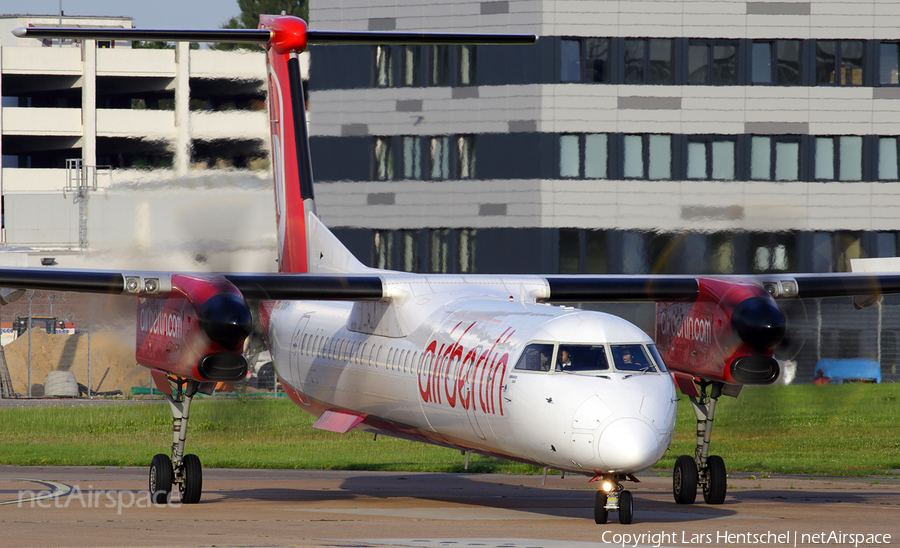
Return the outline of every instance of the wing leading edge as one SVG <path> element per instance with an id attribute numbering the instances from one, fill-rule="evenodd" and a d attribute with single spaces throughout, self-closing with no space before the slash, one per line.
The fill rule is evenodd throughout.
<path id="1" fill-rule="evenodd" d="M 536 281 L 545 283 L 544 293 L 535 296 L 536 300 L 549 303 L 572 302 L 616 302 L 694 301 L 699 296 L 699 279 L 755 283 L 763 287 L 775 298 L 809 298 L 893 294 L 900 293 L 900 274 L 829 273 L 820 274 L 750 275 L 746 276 L 630 275 L 597 275 L 535 276 Z M 313 274 L 257 273 L 185 273 L 193 276 L 230 281 L 247 299 L 272 300 L 331 300 L 372 301 L 387 300 L 391 297 L 385 289 L 385 278 L 398 281 L 408 277 L 438 280 L 445 277 L 456 282 L 492 276 L 487 275 L 469 276 L 430 274 L 421 275 L 384 272 L 383 275 L 364 274 L 331 275 Z M 172 290 L 171 277 L 177 272 L 143 271 L 117 271 L 31 267 L 27 268 L 0 268 L 0 287 L 13 289 L 42 290 L 116 295 L 165 296 Z"/>

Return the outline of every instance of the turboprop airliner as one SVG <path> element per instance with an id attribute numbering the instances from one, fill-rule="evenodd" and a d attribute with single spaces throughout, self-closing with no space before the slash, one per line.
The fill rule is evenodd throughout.
<path id="1" fill-rule="evenodd" d="M 662 457 L 673 437 L 678 389 L 689 396 L 697 414 L 698 436 L 696 455 L 677 458 L 672 490 L 677 503 L 691 503 L 701 487 L 706 503 L 717 504 L 725 499 L 726 476 L 723 458 L 708 453 L 716 400 L 722 395 L 736 395 L 744 384 L 767 384 L 777 379 L 779 367 L 773 353 L 785 334 L 785 319 L 775 300 L 822 296 L 869 295 L 900 291 L 900 276 L 839 274 L 730 277 L 658 276 L 559 276 L 410 274 L 369 268 L 360 263 L 317 218 L 298 56 L 309 44 L 529 44 L 536 36 L 310 30 L 298 17 L 262 15 L 258 29 L 197 31 L 21 27 L 15 36 L 42 38 L 241 42 L 260 43 L 266 50 L 278 249 L 279 273 L 199 273 L 81 270 L 48 268 L 0 269 L 0 287 L 130 295 L 137 299 L 137 361 L 150 369 L 156 386 L 165 393 L 174 417 L 172 451 L 152 457 L 148 484 L 156 502 L 165 502 L 177 485 L 183 503 L 199 503 L 202 491 L 201 459 L 185 452 L 190 403 L 197 392 L 209 393 L 217 383 L 243 380 L 249 368 L 241 350 L 253 327 L 249 302 L 258 302 L 260 323 L 283 386 L 297 406 L 317 417 L 314 427 L 339 433 L 355 429 L 508 459 L 586 476 L 599 485 L 594 506 L 594 521 L 605 524 L 611 511 L 623 525 L 633 521 L 633 496 L 625 486 Z M 595 301 L 657 301 L 657 344 L 643 331 L 619 317 L 554 304 Z"/>

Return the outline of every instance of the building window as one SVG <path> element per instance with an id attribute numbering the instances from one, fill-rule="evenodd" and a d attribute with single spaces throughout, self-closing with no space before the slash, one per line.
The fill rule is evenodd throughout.
<path id="1" fill-rule="evenodd" d="M 673 53 L 674 40 L 670 39 L 625 39 L 624 44 L 625 49 L 624 56 L 624 84 L 674 84 Z"/>
<path id="2" fill-rule="evenodd" d="M 375 87 L 390 87 L 394 86 L 391 53 L 391 46 L 380 45 L 375 47 L 374 53 L 375 77 Z"/>
<path id="3" fill-rule="evenodd" d="M 624 169 L 623 175 L 627 179 L 644 179 L 659 180 L 672 178 L 672 140 L 671 135 L 646 134 L 644 135 L 625 135 L 623 142 L 624 159 L 623 163 Z"/>
<path id="4" fill-rule="evenodd" d="M 864 45 L 862 40 L 816 40 L 816 85 L 863 86 L 863 57 Z"/>
<path id="5" fill-rule="evenodd" d="M 429 148 L 430 170 L 430 178 L 434 180 L 450 179 L 450 138 L 447 136 L 430 137 Z"/>
<path id="6" fill-rule="evenodd" d="M 560 69 L 560 79 L 562 83 L 571 82 L 581 82 L 581 41 L 572 39 L 562 39 L 560 47 L 561 56 Z"/>
<path id="7" fill-rule="evenodd" d="M 431 273 L 447 273 L 450 232 L 449 229 L 430 229 L 429 249 Z"/>
<path id="8" fill-rule="evenodd" d="M 459 47 L 459 85 L 475 85 L 476 81 L 476 46 L 472 45 L 464 45 Z"/>
<path id="9" fill-rule="evenodd" d="M 691 40 L 689 44 L 688 57 L 688 84 L 733 85 L 738 83 L 738 65 L 737 58 L 738 42 L 731 40 Z"/>
<path id="10" fill-rule="evenodd" d="M 798 181 L 800 172 L 800 136 L 752 136 L 751 141 L 751 180 Z"/>
<path id="11" fill-rule="evenodd" d="M 583 40 L 584 52 L 584 77 L 583 81 L 597 83 L 611 83 L 611 73 L 609 60 L 610 50 L 610 39 L 606 38 L 587 38 Z"/>
<path id="12" fill-rule="evenodd" d="M 800 85 L 800 40 L 775 40 L 773 41 L 753 41 L 751 51 L 751 80 L 752 84 L 775 85 Z"/>
<path id="13" fill-rule="evenodd" d="M 465 228 L 459 230 L 459 273 L 476 273 L 475 263 L 476 253 L 476 248 L 475 244 L 477 231 L 476 229 Z"/>
<path id="14" fill-rule="evenodd" d="M 450 70 L 449 63 L 448 46 L 444 45 L 431 46 L 431 68 L 429 85 L 436 86 L 449 86 L 449 81 Z"/>
<path id="15" fill-rule="evenodd" d="M 378 180 L 390 180 L 394 178 L 394 170 L 393 157 L 390 137 L 376 137 L 374 149 L 375 163 L 375 178 Z"/>
<path id="16" fill-rule="evenodd" d="M 392 269 L 392 251 L 393 243 L 392 232 L 388 230 L 376 230 L 374 233 L 374 261 L 375 268 L 382 269 Z"/>
<path id="17" fill-rule="evenodd" d="M 423 178 L 421 142 L 423 138 L 416 136 L 404 136 L 402 139 L 402 159 L 403 179 L 421 180 Z"/>
<path id="18" fill-rule="evenodd" d="M 417 243 L 416 239 L 417 231 L 411 230 L 403 230 L 401 233 L 401 270 L 408 272 L 415 272 L 418 268 L 418 262 Z"/>
<path id="19" fill-rule="evenodd" d="M 815 180 L 824 180 L 857 181 L 862 180 L 863 140 L 862 136 L 823 136 L 815 138 Z"/>
<path id="20" fill-rule="evenodd" d="M 401 47 L 401 85 L 406 86 L 420 86 L 420 47 L 408 45 Z"/>
<path id="21" fill-rule="evenodd" d="M 753 270 L 758 273 L 790 271 L 795 260 L 793 256 L 796 252 L 797 243 L 793 234 L 773 234 L 751 234 L 749 243 L 753 259 Z"/>
<path id="22" fill-rule="evenodd" d="M 736 176 L 736 139 L 710 136 L 689 136 L 687 148 L 687 179 L 735 180 Z"/>
<path id="23" fill-rule="evenodd" d="M 898 146 L 900 146 L 900 138 L 896 137 L 878 137 L 878 180 L 896 180 L 900 179 L 900 170 L 898 170 L 898 159 L 900 159 L 900 153 L 898 153 Z"/>
<path id="24" fill-rule="evenodd" d="M 881 42 L 879 48 L 879 83 L 882 85 L 897 85 L 900 81 L 898 77 L 900 74 L 900 42 Z"/>
<path id="25" fill-rule="evenodd" d="M 560 135 L 560 163 L 559 168 L 560 176 L 566 178 L 585 178 L 604 179 L 608 177 L 608 134 L 588 134 L 584 135 Z"/>
<path id="26" fill-rule="evenodd" d="M 578 135 L 560 135 L 560 176 L 566 178 L 575 178 L 580 176 L 580 140 Z"/>
<path id="27" fill-rule="evenodd" d="M 573 82 L 610 83 L 612 78 L 609 61 L 610 43 L 610 38 L 586 38 L 584 39 L 562 39 L 560 49 L 561 54 L 560 73 L 560 82 Z"/>
<path id="28" fill-rule="evenodd" d="M 476 160 L 475 149 L 475 135 L 465 135 L 457 137 L 457 157 L 458 161 L 457 170 L 457 177 L 460 179 L 470 179 L 475 177 L 475 164 Z"/>

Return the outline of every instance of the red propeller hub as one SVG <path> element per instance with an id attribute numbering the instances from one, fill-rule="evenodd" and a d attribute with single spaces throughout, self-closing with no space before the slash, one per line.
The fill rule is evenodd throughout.
<path id="1" fill-rule="evenodd" d="M 271 31 L 272 35 L 269 41 L 269 45 L 274 48 L 277 53 L 282 54 L 293 52 L 299 53 L 303 51 L 307 48 L 307 26 L 306 22 L 299 18 L 292 16 L 280 16 L 260 15 L 260 21 L 259 28 Z"/>

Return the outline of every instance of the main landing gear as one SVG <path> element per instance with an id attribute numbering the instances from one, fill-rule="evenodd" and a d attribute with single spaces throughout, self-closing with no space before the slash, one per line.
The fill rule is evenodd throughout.
<path id="1" fill-rule="evenodd" d="M 184 450 L 190 406 L 193 397 L 205 384 L 180 378 L 167 377 L 172 390 L 172 395 L 166 395 L 173 417 L 173 440 L 171 458 L 164 454 L 158 454 L 153 457 L 150 468 L 149 484 L 152 500 L 157 504 L 168 503 L 174 483 L 178 485 L 182 503 L 194 504 L 200 501 L 202 489 L 202 468 L 199 458 L 192 454 L 184 455 Z"/>
<path id="2" fill-rule="evenodd" d="M 727 473 L 722 457 L 708 454 L 712 428 L 717 400 L 729 387 L 720 382 L 704 382 L 699 387 L 700 397 L 689 396 L 697 419 L 697 445 L 694 458 L 684 454 L 676 459 L 673 475 L 673 494 L 677 504 L 691 504 L 695 501 L 698 485 L 702 486 L 704 501 L 708 504 L 723 504 L 727 488 Z"/>
<path id="3" fill-rule="evenodd" d="M 595 523 L 600 524 L 606 524 L 608 520 L 608 516 L 609 512 L 618 512 L 618 519 L 621 524 L 631 524 L 633 520 L 633 497 L 631 491 L 625 490 L 621 483 L 622 477 L 614 475 L 601 477 L 601 489 L 597 491 L 595 499 L 594 515 Z"/>

